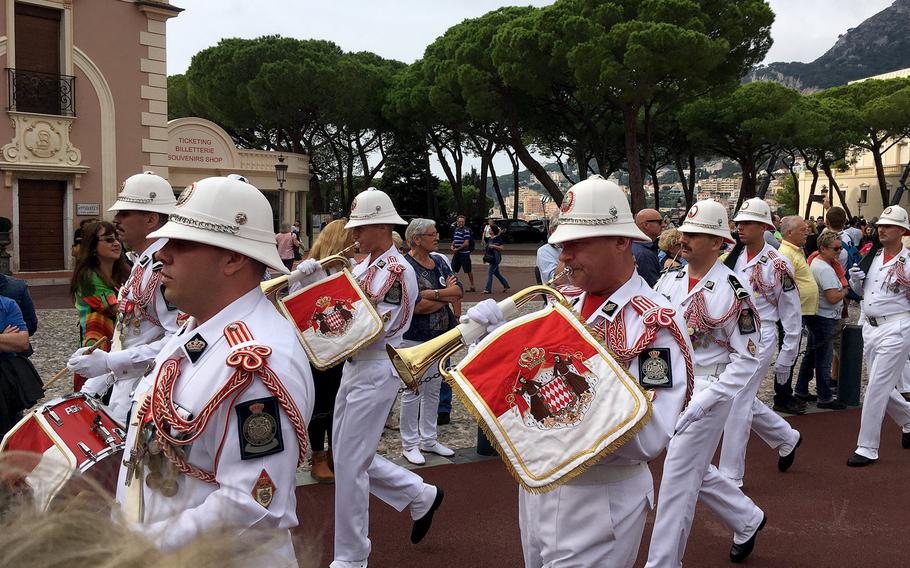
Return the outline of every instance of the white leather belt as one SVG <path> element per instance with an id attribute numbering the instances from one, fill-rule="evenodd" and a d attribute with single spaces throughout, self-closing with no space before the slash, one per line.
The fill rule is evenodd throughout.
<path id="1" fill-rule="evenodd" d="M 871 326 L 876 327 L 889 323 L 905 319 L 910 317 L 910 311 L 901 313 L 875 317 L 866 315 L 866 320 Z"/>
<path id="2" fill-rule="evenodd" d="M 595 465 L 582 474 L 565 483 L 569 485 L 599 485 L 618 482 L 633 478 L 643 472 L 648 467 L 646 463 L 638 463 L 629 465 Z"/>
<path id="3" fill-rule="evenodd" d="M 726 363 L 720 363 L 718 364 L 705 366 L 695 365 L 693 367 L 693 373 L 695 377 L 714 377 L 714 381 L 710 382 L 715 382 L 719 376 L 723 373 L 727 365 Z"/>
<path id="4" fill-rule="evenodd" d="M 354 362 L 369 361 L 375 361 L 384 360 L 391 363 L 391 361 L 385 349 L 363 349 L 354 354 L 349 360 Z"/>

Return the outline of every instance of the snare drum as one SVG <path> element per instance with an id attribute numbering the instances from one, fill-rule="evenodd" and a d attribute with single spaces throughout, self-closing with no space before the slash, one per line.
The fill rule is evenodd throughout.
<path id="1" fill-rule="evenodd" d="M 0 444 L 0 453 L 18 454 L 13 460 L 17 477 L 21 476 L 34 493 L 36 499 L 47 505 L 76 471 L 89 476 L 104 486 L 112 489 L 121 460 L 108 458 L 122 455 L 126 435 L 123 426 L 110 417 L 105 406 L 95 399 L 80 393 L 73 393 L 64 397 L 51 400 L 37 407 L 8 432 Z M 94 467 L 103 463 L 104 467 Z"/>

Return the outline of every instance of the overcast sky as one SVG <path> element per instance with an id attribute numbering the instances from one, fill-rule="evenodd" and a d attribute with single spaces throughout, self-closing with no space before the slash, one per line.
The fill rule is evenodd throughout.
<path id="1" fill-rule="evenodd" d="M 169 74 L 185 73 L 194 54 L 226 37 L 252 38 L 274 34 L 305 39 L 324 39 L 333 41 L 346 51 L 371 51 L 384 57 L 410 63 L 422 56 L 425 48 L 450 27 L 468 18 L 473 18 L 504 5 L 548 5 L 552 1 L 508 2 L 492 0 L 339 0 L 314 2 L 305 0 L 170 0 L 185 11 L 169 21 L 167 33 L 167 65 Z M 777 16 L 772 31 L 773 45 L 765 61 L 812 61 L 831 47 L 839 35 L 891 4 L 893 0 L 769 0 Z M 508 172 L 507 159 L 497 162 L 497 171 Z"/>

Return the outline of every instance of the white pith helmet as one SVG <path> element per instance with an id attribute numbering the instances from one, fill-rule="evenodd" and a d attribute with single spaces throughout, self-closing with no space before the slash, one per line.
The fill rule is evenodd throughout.
<path id="1" fill-rule="evenodd" d="M 182 192 L 166 224 L 151 234 L 148 238 L 171 238 L 201 243 L 237 252 L 259 261 L 284 274 L 289 274 L 277 251 L 273 222 L 272 209 L 266 197 L 255 187 L 247 183 L 224 177 L 209 177 L 193 183 Z"/>
<path id="2" fill-rule="evenodd" d="M 773 232 L 775 228 L 771 213 L 770 206 L 760 198 L 756 197 L 744 201 L 741 206 L 737 214 L 734 218 L 734 222 L 741 222 L 748 221 L 759 222 L 769 226 Z"/>
<path id="3" fill-rule="evenodd" d="M 170 215 L 176 202 L 173 189 L 168 181 L 150 171 L 133 175 L 126 179 L 123 184 L 117 200 L 107 211 L 115 211 L 128 210 L 154 212 Z"/>
<path id="4" fill-rule="evenodd" d="M 385 192 L 375 189 L 368 189 L 358 194 L 352 202 L 349 219 L 344 228 L 349 229 L 361 226 L 377 224 L 408 224 L 398 214 L 390 198 Z"/>
<path id="5" fill-rule="evenodd" d="M 695 203 L 687 214 L 685 220 L 678 230 L 683 233 L 696 234 L 705 234 L 722 237 L 728 242 L 736 243 L 729 231 L 727 209 L 715 200 L 707 199 Z"/>
<path id="6" fill-rule="evenodd" d="M 548 243 L 555 244 L 581 239 L 604 236 L 620 236 L 639 241 L 652 241 L 636 226 L 627 198 L 617 184 L 607 180 L 598 175 L 594 175 L 572 186 L 564 196 L 558 220 L 558 226 L 549 238 Z"/>
<path id="7" fill-rule="evenodd" d="M 900 206 L 894 205 L 888 207 L 884 210 L 875 225 L 891 225 L 900 226 L 910 233 L 910 221 L 908 221 L 908 214 L 906 210 Z"/>

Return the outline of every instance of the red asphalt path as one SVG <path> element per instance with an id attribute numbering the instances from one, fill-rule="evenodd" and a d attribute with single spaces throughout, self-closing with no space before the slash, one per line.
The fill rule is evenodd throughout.
<path id="1" fill-rule="evenodd" d="M 813 567 L 910 567 L 910 497 L 907 493 L 910 452 L 900 447 L 900 431 L 886 417 L 879 462 L 867 468 L 851 469 L 844 464 L 854 448 L 861 413 L 856 409 L 793 417 L 788 420 L 802 432 L 804 440 L 793 468 L 783 475 L 776 470 L 777 453 L 753 435 L 749 446 L 745 492 L 767 513 L 768 521 L 746 566 L 790 568 Z M 407 511 L 400 513 L 373 497 L 371 501 L 370 535 L 372 540 L 371 567 L 475 567 L 508 568 L 522 566 L 517 513 L 517 485 L 498 458 L 475 463 L 441 466 L 417 470 L 427 482 L 445 487 L 446 499 L 437 513 L 430 534 L 416 547 L 409 542 L 411 521 Z M 331 559 L 334 486 L 310 485 L 297 488 L 300 527 L 294 532 L 323 552 L 319 566 L 327 566 Z M 711 511 L 699 504 L 684 561 L 685 566 L 701 568 L 729 567 L 728 553 L 732 536 Z M 637 566 L 644 566 L 653 520 L 653 511 L 647 523 Z M 662 457 L 652 466 L 658 488 Z"/>

